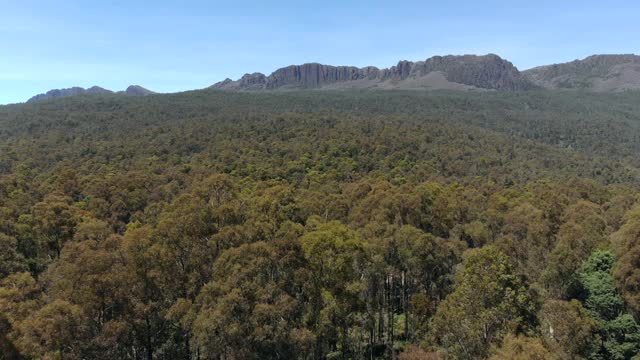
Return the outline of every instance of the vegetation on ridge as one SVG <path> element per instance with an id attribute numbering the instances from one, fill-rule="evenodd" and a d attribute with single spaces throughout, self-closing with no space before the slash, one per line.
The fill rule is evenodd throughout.
<path id="1" fill-rule="evenodd" d="M 640 168 L 640 93 L 598 94 L 546 91 L 515 93 L 305 91 L 293 92 L 244 93 L 210 90 L 132 98 L 114 94 L 90 94 L 0 108 L 0 354 L 2 359 L 494 359 L 632 359 L 640 350 L 639 300 Z"/>

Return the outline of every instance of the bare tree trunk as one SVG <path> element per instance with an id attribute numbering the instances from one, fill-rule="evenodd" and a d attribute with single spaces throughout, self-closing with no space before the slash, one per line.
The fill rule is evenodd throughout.
<path id="1" fill-rule="evenodd" d="M 404 316 L 405 316 L 404 320 L 404 335 L 405 341 L 409 341 L 409 316 L 407 304 L 407 293 L 406 284 L 405 273 L 403 270 L 402 275 L 402 305 Z"/>

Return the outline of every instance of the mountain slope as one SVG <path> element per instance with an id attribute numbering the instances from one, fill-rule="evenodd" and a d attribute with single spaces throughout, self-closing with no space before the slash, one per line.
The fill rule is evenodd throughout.
<path id="1" fill-rule="evenodd" d="M 315 63 L 288 66 L 277 70 L 268 76 L 261 73 L 246 74 L 241 78 L 235 81 L 228 79 L 211 86 L 216 89 L 233 90 L 312 89 L 324 88 L 335 89 L 355 88 L 376 89 L 451 89 L 455 90 L 476 89 L 488 89 L 514 91 L 531 89 L 535 86 L 524 77 L 513 64 L 493 54 L 482 56 L 471 55 L 455 56 L 436 56 L 420 62 L 400 61 L 397 65 L 387 69 L 380 69 L 373 67 L 332 66 Z"/>
<path id="2" fill-rule="evenodd" d="M 625 55 L 594 55 L 581 60 L 576 60 L 571 62 L 538 67 L 522 72 L 529 80 L 542 87 L 550 89 L 583 89 L 601 92 L 608 91 L 619 91 L 640 89 L 640 56 L 629 54 Z"/>
<path id="3" fill-rule="evenodd" d="M 370 66 L 360 68 L 351 66 L 336 66 L 313 63 L 283 67 L 267 75 L 258 72 L 244 75 L 240 79 L 234 80 L 228 78 L 211 86 L 212 89 L 243 91 L 317 89 L 330 90 L 360 89 L 375 90 L 484 90 L 517 91 L 537 89 L 576 89 L 600 92 L 614 92 L 640 89 L 640 56 L 631 54 L 623 55 L 596 55 L 566 63 L 542 66 L 520 72 L 512 63 L 494 54 L 482 55 L 460 55 L 436 56 L 423 61 L 413 62 L 404 60 L 389 68 L 382 69 Z M 28 102 L 73 96 L 84 94 L 109 94 L 115 92 L 95 86 L 87 89 L 76 87 L 65 89 L 56 89 L 31 97 Z M 155 93 L 138 85 L 131 85 L 124 91 L 116 92 L 136 96 L 145 96 Z"/>
<path id="4" fill-rule="evenodd" d="M 4 358 L 131 359 L 188 359 L 199 358 L 262 359 L 373 358 L 388 359 L 383 350 L 406 351 L 408 358 L 432 358 L 409 348 L 421 344 L 447 355 L 454 346 L 422 333 L 456 334 L 453 340 L 482 338 L 485 320 L 518 318 L 491 327 L 498 337 L 520 324 L 542 348 L 549 313 L 579 312 L 595 343 L 625 316 L 624 339 L 636 339 L 638 326 L 630 313 L 616 317 L 613 323 L 592 319 L 589 299 L 556 300 L 573 292 L 566 279 L 615 262 L 602 248 L 610 243 L 633 255 L 640 195 L 640 92 L 608 93 L 551 90 L 518 92 L 488 91 L 228 91 L 210 89 L 145 97 L 118 95 L 68 97 L 0 107 L 0 325 L 0 352 Z M 618 259 L 631 275 L 606 280 L 608 294 L 640 270 L 636 255 Z M 336 352 L 334 334 L 351 334 Z M 489 354 L 494 345 L 467 346 Z M 637 295 L 637 288 L 622 288 L 626 297 Z M 453 353 L 452 358 L 487 358 L 480 356 Z M 265 341 L 265 331 L 274 333 L 275 341 Z M 394 334 L 376 340 L 369 334 Z M 490 299 L 489 304 L 477 304 L 476 298 Z M 518 304 L 503 302 L 518 297 Z"/>
<path id="5" fill-rule="evenodd" d="M 510 136 L 516 136 L 548 145 L 579 152 L 587 156 L 602 156 L 609 166 L 614 159 L 623 159 L 640 168 L 640 162 L 636 155 L 640 148 L 640 92 L 606 94 L 569 91 L 530 91 L 523 93 L 488 91 L 463 92 L 459 91 L 437 91 L 433 92 L 396 90 L 350 91 L 277 91 L 241 92 L 207 89 L 174 94 L 163 94 L 147 97 L 125 96 L 91 97 L 69 97 L 53 102 L 41 102 L 12 106 L 0 107 L 0 139 L 21 134 L 30 137 L 55 134 L 54 127 L 60 126 L 60 134 L 69 134 L 70 129 L 78 130 L 86 127 L 89 135 L 96 128 L 114 127 L 128 136 L 139 131 L 152 120 L 157 125 L 178 124 L 177 119 L 199 119 L 203 121 L 220 121 L 222 113 L 232 124 L 251 114 L 280 114 L 284 113 L 356 115 L 371 119 L 378 117 L 415 117 L 419 123 L 438 122 L 478 127 Z M 65 117 L 52 118 L 66 112 L 83 114 L 84 118 L 75 116 L 73 122 Z M 112 108 L 123 109 L 118 114 L 108 115 Z M 46 109 L 46 125 L 40 122 Z M 624 166 L 612 166 L 615 171 L 624 170 Z M 600 170 L 606 174 L 611 170 Z"/>
<path id="6" fill-rule="evenodd" d="M 93 86 L 93 87 L 85 89 L 81 87 L 75 87 L 63 89 L 54 89 L 42 94 L 39 94 L 31 98 L 26 102 L 31 102 L 45 100 L 88 94 L 113 94 L 113 91 L 97 86 Z M 123 93 L 128 95 L 143 96 L 155 93 L 138 85 L 131 85 L 125 90 L 117 93 Z"/>
<path id="7" fill-rule="evenodd" d="M 29 99 L 28 102 L 43 100 L 47 100 L 51 99 L 64 97 L 73 96 L 84 94 L 105 93 L 112 93 L 112 91 L 96 86 L 90 87 L 92 88 L 85 89 L 81 87 L 75 87 L 63 89 L 54 89 L 42 94 L 39 94 Z"/>
<path id="8" fill-rule="evenodd" d="M 130 95 L 141 96 L 145 96 L 150 95 L 156 93 L 152 91 L 138 85 L 130 85 L 125 91 L 126 94 Z"/>

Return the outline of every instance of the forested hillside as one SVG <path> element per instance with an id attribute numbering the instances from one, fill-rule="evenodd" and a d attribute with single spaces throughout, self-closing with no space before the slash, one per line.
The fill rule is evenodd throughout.
<path id="1" fill-rule="evenodd" d="M 359 91 L 234 92 L 210 89 L 177 94 L 137 97 L 114 94 L 87 94 L 0 108 L 0 359 L 563 359 L 633 359 L 640 349 L 640 92 L 602 94 L 568 91 L 489 92 Z"/>

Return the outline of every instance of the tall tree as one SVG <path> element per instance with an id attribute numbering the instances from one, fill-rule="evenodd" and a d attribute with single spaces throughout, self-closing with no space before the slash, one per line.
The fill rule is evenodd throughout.
<path id="1" fill-rule="evenodd" d="M 192 316 L 193 320 L 194 337 L 192 347 L 195 354 L 204 359 L 230 358 L 239 359 L 308 359 L 312 353 L 315 336 L 305 325 L 303 316 L 305 311 L 305 302 L 309 301 L 304 289 L 305 273 L 304 269 L 305 261 L 301 248 L 295 241 L 277 241 L 272 244 L 258 242 L 225 251 L 214 265 L 214 280 L 207 284 L 197 298 L 196 311 Z"/>
<path id="2" fill-rule="evenodd" d="M 545 342 L 552 351 L 558 354 L 563 358 L 572 359 L 588 358 L 592 356 L 597 352 L 600 339 L 597 333 L 598 328 L 596 322 L 578 300 L 565 301 L 559 300 L 548 300 L 543 305 L 539 316 L 541 323 L 541 328 L 544 335 Z"/>
<path id="3" fill-rule="evenodd" d="M 465 254 L 460 268 L 457 273 L 454 291 L 440 304 L 432 321 L 431 336 L 436 343 L 453 356 L 462 359 L 471 359 L 485 357 L 492 346 L 500 344 L 504 336 L 510 332 L 522 331 L 534 310 L 527 286 L 515 273 L 508 257 L 494 247 L 488 246 L 483 248 L 470 250 Z"/>
<path id="4" fill-rule="evenodd" d="M 23 255 L 17 251 L 17 240 L 13 237 L 0 233 L 0 279 L 1 279 L 13 273 L 21 272 L 27 270 L 27 262 Z"/>
<path id="5" fill-rule="evenodd" d="M 640 207 L 636 207 L 625 214 L 623 226 L 611 236 L 612 241 L 618 260 L 614 270 L 615 276 L 621 289 L 621 293 L 629 307 L 632 309 L 636 316 L 640 314 Z"/>
<path id="6" fill-rule="evenodd" d="M 581 294 L 586 308 L 590 311 L 597 323 L 602 344 L 597 352 L 599 357 L 609 359 L 630 359 L 640 352 L 640 326 L 630 314 L 624 313 L 624 303 L 615 286 L 615 281 L 611 272 L 616 259 L 610 251 L 595 251 L 583 264 L 577 276 L 583 290 Z"/>
<path id="7" fill-rule="evenodd" d="M 361 296 L 365 289 L 364 269 L 367 263 L 363 243 L 358 233 L 335 221 L 324 224 L 319 218 L 309 219 L 307 226 L 310 230 L 300 240 L 306 258 L 312 275 L 311 289 L 313 293 L 310 306 L 312 326 L 316 329 L 318 342 L 316 356 L 337 350 L 346 355 L 351 349 L 349 329 L 357 319 L 356 315 L 364 310 L 364 302 Z"/>
<path id="8" fill-rule="evenodd" d="M 560 357 L 546 349 L 541 339 L 523 336 L 506 335 L 502 344 L 489 358 L 489 360 L 559 360 Z"/>

